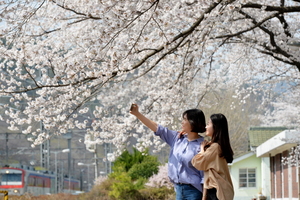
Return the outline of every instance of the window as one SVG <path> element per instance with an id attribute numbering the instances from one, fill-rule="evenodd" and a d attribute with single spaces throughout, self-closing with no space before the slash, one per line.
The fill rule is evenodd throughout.
<path id="1" fill-rule="evenodd" d="M 1 179 L 1 183 L 0 185 L 22 185 L 22 174 L 16 174 L 10 173 L 12 174 L 2 174 Z"/>
<path id="2" fill-rule="evenodd" d="M 256 169 L 254 168 L 245 168 L 243 169 L 239 169 L 239 187 L 256 187 Z"/>

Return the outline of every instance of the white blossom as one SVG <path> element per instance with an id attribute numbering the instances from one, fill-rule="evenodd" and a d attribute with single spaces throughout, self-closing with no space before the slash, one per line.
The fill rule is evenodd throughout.
<path id="1" fill-rule="evenodd" d="M 74 129 L 80 129 L 91 135 L 83 140 L 86 145 L 111 143 L 117 147 L 116 152 L 121 152 L 129 143 L 131 136 L 139 142 L 135 145 L 139 150 L 152 145 L 158 150 L 165 145 L 128 112 L 132 103 L 137 103 L 144 114 L 160 124 L 176 130 L 179 126 L 182 112 L 190 108 L 208 108 L 218 103 L 208 98 L 208 93 L 235 91 L 233 97 L 239 100 L 230 104 L 229 109 L 235 109 L 242 105 L 247 106 L 252 103 L 252 95 L 260 96 L 262 103 L 257 110 L 267 114 L 260 118 L 264 125 L 285 125 L 291 127 L 299 127 L 299 79 L 299 47 L 295 46 L 299 40 L 299 12 L 286 12 L 279 16 L 278 9 L 297 6 L 297 1 L 287 0 L 283 7 L 280 0 L 250 0 L 226 1 L 216 0 L 146 1 L 130 0 L 84 1 L 80 0 L 34 1 L 2 1 L 0 52 L 1 58 L 0 69 L 0 94 L 8 99 L 4 101 L 2 118 L 12 131 L 22 128 L 23 133 L 33 137 L 33 146 L 39 144 L 49 137 L 43 130 L 56 134 L 65 134 Z M 288 25 L 287 29 L 280 21 L 284 19 Z M 37 129 L 33 123 L 41 124 Z"/>

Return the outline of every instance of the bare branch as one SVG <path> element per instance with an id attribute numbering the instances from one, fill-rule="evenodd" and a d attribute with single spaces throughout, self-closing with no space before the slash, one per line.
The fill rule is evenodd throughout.
<path id="1" fill-rule="evenodd" d="M 142 12 L 137 15 L 139 16 L 137 16 L 132 20 L 125 26 L 115 34 L 112 37 L 103 48 L 104 49 L 119 35 L 122 31 L 126 29 L 137 20 L 141 16 L 147 12 L 153 7 L 157 4 L 158 4 L 159 0 L 157 0 L 153 2 L 150 7 L 145 10 Z"/>
<path id="2" fill-rule="evenodd" d="M 300 6 L 289 6 L 285 7 L 277 6 L 271 6 L 258 4 L 252 3 L 248 3 L 243 5 L 242 4 L 242 8 L 250 8 L 263 9 L 265 11 L 269 11 L 271 12 L 276 11 L 282 13 L 299 12 L 300 10 Z"/>
<path id="3" fill-rule="evenodd" d="M 238 36 L 244 33 L 254 30 L 256 28 L 260 27 L 262 24 L 271 19 L 278 16 L 280 14 L 276 13 L 275 13 L 267 17 L 259 22 L 257 22 L 251 17 L 245 13 L 241 11 L 239 12 L 247 16 L 247 18 L 250 18 L 254 21 L 254 25 L 253 26 L 246 29 L 238 32 L 236 33 L 224 35 L 217 36 L 214 38 L 228 38 Z"/>

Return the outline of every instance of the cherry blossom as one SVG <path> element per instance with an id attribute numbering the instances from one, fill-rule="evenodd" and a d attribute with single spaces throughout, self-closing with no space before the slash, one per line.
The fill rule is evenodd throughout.
<path id="1" fill-rule="evenodd" d="M 130 142 L 131 138 L 136 138 L 138 149 L 150 146 L 160 149 L 164 144 L 129 114 L 130 103 L 139 103 L 141 109 L 146 115 L 162 124 L 180 130 L 178 120 L 185 109 L 196 107 L 207 108 L 216 101 L 206 97 L 210 93 L 230 90 L 235 91 L 234 97 L 240 100 L 239 104 L 247 104 L 251 95 L 261 96 L 261 107 L 256 109 L 262 111 L 272 107 L 273 111 L 268 110 L 265 122 L 271 124 L 281 123 L 279 118 L 285 114 L 295 115 L 294 119 L 285 118 L 287 125 L 299 124 L 299 82 L 300 78 L 299 35 L 299 20 L 300 4 L 298 0 L 281 1 L 277 0 L 184 0 L 180 1 L 150 0 L 137 1 L 97 0 L 18 0 L 0 2 L 1 16 L 0 28 L 1 82 L 1 101 L 5 110 L 5 118 L 11 130 L 21 129 L 24 134 L 32 135 L 33 145 L 37 145 L 57 134 L 64 134 L 73 129 L 83 129 L 90 137 L 86 137 L 85 143 L 114 143 L 119 154 Z M 231 109 L 236 107 L 233 103 Z"/>

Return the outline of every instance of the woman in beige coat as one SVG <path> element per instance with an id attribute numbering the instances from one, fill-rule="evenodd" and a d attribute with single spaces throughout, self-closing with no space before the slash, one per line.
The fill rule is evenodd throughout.
<path id="1" fill-rule="evenodd" d="M 202 142 L 201 146 L 201 150 L 192 160 L 192 164 L 196 169 L 204 171 L 204 189 L 203 196 L 202 200 L 233 200 L 234 192 L 232 183 L 229 171 L 228 164 L 232 162 L 233 158 L 233 152 L 230 143 L 228 129 L 228 125 L 226 117 L 222 114 L 214 114 L 210 116 L 210 120 L 206 127 L 206 135 L 212 138 L 210 142 L 206 141 Z"/>

